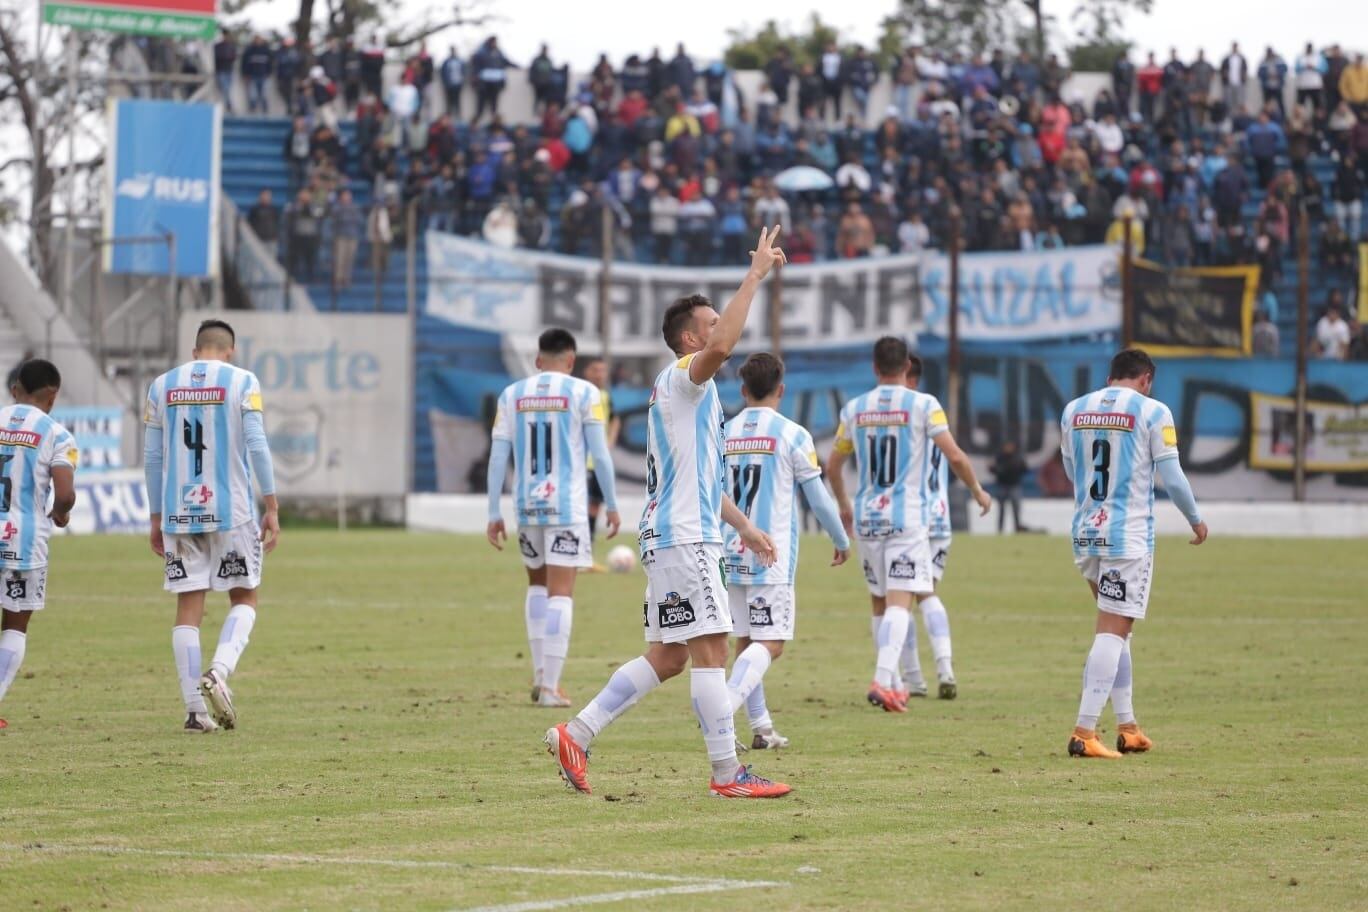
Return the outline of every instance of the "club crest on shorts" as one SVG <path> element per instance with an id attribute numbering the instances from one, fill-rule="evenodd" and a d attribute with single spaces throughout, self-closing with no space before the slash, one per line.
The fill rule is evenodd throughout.
<path id="1" fill-rule="evenodd" d="M 577 534 L 571 531 L 566 530 L 555 533 L 550 549 L 551 553 L 572 557 L 580 555 L 580 540 Z"/>
<path id="2" fill-rule="evenodd" d="M 183 580 L 187 577 L 187 573 L 183 559 L 168 551 L 165 556 L 165 577 L 168 582 L 175 582 Z"/>
<path id="3" fill-rule="evenodd" d="M 14 601 L 24 601 L 27 597 L 27 581 L 20 572 L 14 571 L 5 580 L 5 590 L 7 598 Z"/>
<path id="4" fill-rule="evenodd" d="M 868 560 L 863 560 L 863 571 L 867 583 L 871 585 L 876 585 L 878 581 L 877 576 L 872 566 Z"/>
<path id="5" fill-rule="evenodd" d="M 1127 588 L 1125 581 L 1121 579 L 1120 570 L 1112 569 L 1106 572 L 1098 582 L 1098 591 L 1100 596 L 1115 601 L 1125 601 Z"/>
<path id="6" fill-rule="evenodd" d="M 231 549 L 221 558 L 217 574 L 218 578 L 225 579 L 236 577 L 245 577 L 249 575 L 246 557 Z"/>
<path id="7" fill-rule="evenodd" d="M 696 615 L 693 607 L 689 599 L 683 598 L 676 592 L 667 592 L 664 601 L 657 603 L 658 611 L 659 625 L 662 629 L 684 627 L 691 625 L 696 621 Z"/>
<path id="8" fill-rule="evenodd" d="M 947 552 L 944 548 L 940 548 L 933 557 L 932 562 L 935 567 L 943 571 L 945 569 L 947 558 Z"/>
<path id="9" fill-rule="evenodd" d="M 908 552 L 904 552 L 895 558 L 889 566 L 889 578 L 911 580 L 916 578 L 916 563 Z"/>
<path id="10" fill-rule="evenodd" d="M 519 545 L 521 553 L 525 558 L 532 559 L 536 559 L 539 555 L 535 548 L 526 534 L 519 532 Z"/>
<path id="11" fill-rule="evenodd" d="M 757 597 L 749 602 L 749 626 L 773 626 L 774 622 L 772 612 L 772 607 L 764 597 Z"/>

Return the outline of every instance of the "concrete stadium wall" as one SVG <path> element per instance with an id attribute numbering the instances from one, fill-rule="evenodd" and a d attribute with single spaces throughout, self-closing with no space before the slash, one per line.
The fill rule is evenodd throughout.
<path id="1" fill-rule="evenodd" d="M 1215 502 L 1202 504 L 1202 514 L 1214 537 L 1280 537 L 1311 538 L 1368 537 L 1368 504 L 1316 504 Z M 410 530 L 461 533 L 484 533 L 487 523 L 487 498 L 482 495 L 412 494 L 407 497 L 406 522 Z M 1050 535 L 1069 535 L 1073 504 L 1063 499 L 1027 499 L 1023 505 L 1023 522 Z M 1191 534 L 1186 522 L 1173 506 L 1160 503 L 1156 509 L 1156 534 L 1179 535 Z M 624 525 L 623 543 L 631 544 L 634 540 L 631 534 L 644 506 L 644 498 L 637 496 L 619 498 Z M 969 529 L 970 534 L 992 534 L 996 532 L 996 510 L 989 517 L 978 517 L 973 509 Z M 503 499 L 505 521 L 511 523 L 513 512 L 510 498 Z"/>

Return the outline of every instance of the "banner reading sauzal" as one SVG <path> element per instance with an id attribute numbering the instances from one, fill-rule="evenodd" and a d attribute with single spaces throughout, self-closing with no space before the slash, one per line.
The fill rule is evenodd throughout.
<path id="1" fill-rule="evenodd" d="M 400 315 L 235 312 L 221 315 L 198 312 L 182 317 L 181 338 L 192 339 L 201 319 L 220 315 L 233 325 L 237 336 L 235 363 L 255 373 L 262 386 L 265 424 L 272 451 L 277 485 L 282 496 L 336 496 L 377 497 L 403 494 L 407 491 L 410 447 L 411 337 L 408 318 Z"/>
<path id="2" fill-rule="evenodd" d="M 1202 354 L 1230 357 L 1248 356 L 1251 352 L 1251 334 L 1253 305 L 1259 282 L 1259 268 L 1255 266 L 1171 268 L 1145 260 L 1135 260 L 1132 267 L 1133 306 L 1131 341 L 1154 354 L 1181 356 Z"/>
<path id="3" fill-rule="evenodd" d="M 220 115 L 218 105 L 122 99 L 112 103 L 109 109 L 111 162 L 108 168 L 107 197 L 104 212 L 104 269 L 116 273 L 212 278 L 218 274 L 217 218 L 219 209 Z"/>
<path id="4" fill-rule="evenodd" d="M 598 340 L 600 263 L 596 260 L 523 250 L 509 250 L 443 233 L 428 232 L 427 314 L 454 324 L 516 336 L 532 336 L 551 325 L 570 329 L 587 348 Z M 1034 253 L 968 254 L 961 259 L 961 335 L 967 340 L 1029 340 L 1115 332 L 1121 323 L 1115 250 L 1104 246 Z M 781 321 L 783 345 L 794 349 L 869 342 L 885 334 L 945 333 L 948 308 L 948 260 L 940 253 L 787 266 L 782 270 Z M 744 274 L 741 267 L 684 268 L 613 263 L 609 281 L 612 344 L 615 354 L 660 354 L 659 326 L 665 309 L 682 294 L 703 293 L 720 306 L 726 303 Z M 769 344 L 773 280 L 760 290 L 742 345 Z"/>

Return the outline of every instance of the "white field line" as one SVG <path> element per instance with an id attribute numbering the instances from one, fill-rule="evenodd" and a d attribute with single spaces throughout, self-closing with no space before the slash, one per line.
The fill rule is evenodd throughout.
<path id="1" fill-rule="evenodd" d="M 760 882 L 720 881 L 669 887 L 586 895 L 570 897 L 464 909 L 454 912 L 532 912 L 646 899 L 666 896 L 720 892 L 737 889 L 754 888 L 767 885 Z"/>
<path id="2" fill-rule="evenodd" d="M 480 907 L 464 912 L 532 912 L 674 895 L 720 892 L 732 890 L 788 887 L 786 882 L 724 879 L 634 871 L 482 864 L 478 863 L 296 854 L 213 852 L 115 846 L 47 844 L 0 844 L 0 851 L 10 854 L 37 853 L 152 857 L 249 862 L 270 864 L 368 866 L 402 869 L 472 870 L 552 877 L 593 877 L 667 883 L 674 886 Z"/>

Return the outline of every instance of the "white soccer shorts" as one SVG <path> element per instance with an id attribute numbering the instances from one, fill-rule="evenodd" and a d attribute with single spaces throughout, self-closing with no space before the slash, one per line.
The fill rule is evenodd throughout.
<path id="1" fill-rule="evenodd" d="M 885 597 L 889 591 L 902 591 L 930 595 L 934 590 L 930 543 L 925 530 L 905 532 L 899 535 L 879 538 L 860 538 L 859 545 L 865 577 L 871 594 L 877 597 Z"/>
<path id="2" fill-rule="evenodd" d="M 722 564 L 722 544 L 689 544 L 661 548 L 646 552 L 642 561 L 648 580 L 643 611 L 646 642 L 683 643 L 701 636 L 718 633 L 732 634 L 732 622 Z"/>
<path id="3" fill-rule="evenodd" d="M 259 527 L 254 520 L 226 531 L 188 534 L 165 534 L 165 590 L 176 593 L 258 588 L 261 580 L 263 553 Z"/>
<path id="4" fill-rule="evenodd" d="M 571 525 L 527 526 L 521 527 L 518 534 L 519 546 L 525 566 L 530 569 L 538 569 L 546 565 L 573 568 L 591 567 L 593 563 L 592 540 L 587 522 Z"/>
<path id="5" fill-rule="evenodd" d="M 791 641 L 794 635 L 796 608 L 795 587 L 789 584 L 775 585 L 740 585 L 732 583 L 728 592 L 734 635 L 758 641 Z"/>
<path id="6" fill-rule="evenodd" d="M 1135 558 L 1111 558 L 1091 556 L 1076 556 L 1075 562 L 1085 579 L 1097 586 L 1097 606 L 1100 611 L 1140 620 L 1145 618 L 1151 585 L 1153 565 L 1153 553 Z"/>
<path id="7" fill-rule="evenodd" d="M 943 578 L 948 560 L 948 554 L 953 539 L 948 538 L 934 538 L 930 540 L 929 545 L 933 578 L 935 582 L 940 582 Z"/>
<path id="8" fill-rule="evenodd" d="M 13 612 L 26 612 L 42 610 L 45 606 L 47 567 L 38 567 L 25 570 L 3 570 L 3 585 L 0 589 L 0 609 Z"/>

